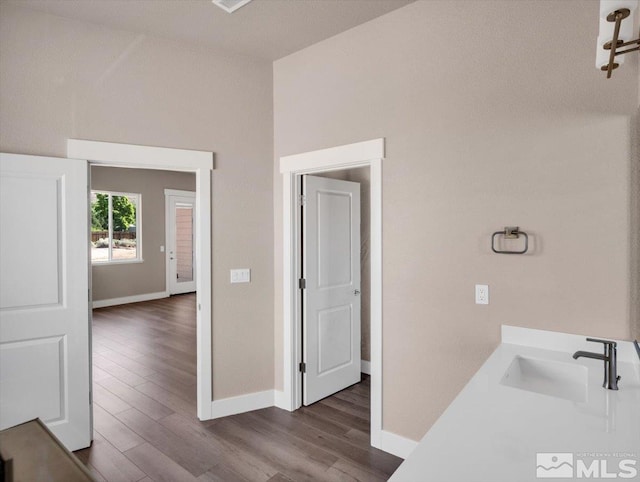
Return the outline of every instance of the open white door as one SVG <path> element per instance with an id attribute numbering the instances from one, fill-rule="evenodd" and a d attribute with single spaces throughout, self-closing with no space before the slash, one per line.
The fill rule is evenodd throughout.
<path id="1" fill-rule="evenodd" d="M 167 275 L 167 289 L 171 295 L 192 292 L 196 291 L 195 234 L 195 192 L 172 190 L 166 188 L 165 193 L 166 217 L 166 233 L 167 255 L 166 263 Z"/>
<path id="2" fill-rule="evenodd" d="M 305 282 L 303 299 L 303 404 L 308 405 L 361 381 L 361 342 L 360 253 L 360 187 L 359 183 L 317 177 L 303 176 L 303 275 Z"/>
<path id="3" fill-rule="evenodd" d="M 86 161 L 0 153 L 0 429 L 39 417 L 70 451 L 89 446 L 91 441 L 90 369 L 89 355 L 88 212 L 88 177 Z"/>

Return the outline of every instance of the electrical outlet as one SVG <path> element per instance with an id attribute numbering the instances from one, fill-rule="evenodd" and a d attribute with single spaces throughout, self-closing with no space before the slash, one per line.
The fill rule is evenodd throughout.
<path id="1" fill-rule="evenodd" d="M 475 284 L 475 304 L 482 304 L 489 305 L 489 285 L 481 285 Z"/>
<path id="2" fill-rule="evenodd" d="M 232 269 L 230 272 L 230 283 L 246 283 L 250 282 L 250 269 Z"/>

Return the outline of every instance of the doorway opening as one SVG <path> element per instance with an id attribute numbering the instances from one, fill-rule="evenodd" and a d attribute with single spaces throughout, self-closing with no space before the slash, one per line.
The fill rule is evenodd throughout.
<path id="1" fill-rule="evenodd" d="M 369 169 L 370 181 L 370 241 L 369 245 L 370 273 L 369 291 L 370 295 L 370 361 L 371 383 L 371 445 L 381 449 L 382 429 L 382 270 L 381 189 L 382 160 L 384 156 L 384 138 L 284 157 L 280 159 L 280 171 L 283 175 L 283 247 L 284 359 L 283 396 L 278 406 L 291 411 L 302 407 L 302 375 L 301 371 L 302 351 L 300 315 L 303 303 L 299 283 L 302 256 L 298 235 L 302 221 L 299 206 L 301 192 L 299 188 L 302 176 L 363 167 Z"/>
<path id="2" fill-rule="evenodd" d="M 211 336 L 212 332 L 211 301 L 211 174 L 213 168 L 213 153 L 209 152 L 111 143 L 72 139 L 67 140 L 67 157 L 88 160 L 91 166 L 107 166 L 134 169 L 148 169 L 195 173 L 195 253 L 199 269 L 195 271 L 196 297 L 195 307 L 196 319 L 196 361 L 197 381 L 196 385 L 197 415 L 200 420 L 210 420 L 213 396 L 212 389 L 212 375 Z"/>

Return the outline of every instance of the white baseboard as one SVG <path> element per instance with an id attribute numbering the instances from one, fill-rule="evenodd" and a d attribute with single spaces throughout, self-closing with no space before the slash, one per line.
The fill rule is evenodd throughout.
<path id="1" fill-rule="evenodd" d="M 219 400 L 214 400 L 211 405 L 211 418 L 214 419 L 246 412 L 274 406 L 275 390 L 265 390 L 267 391 L 257 392 Z"/>
<path id="2" fill-rule="evenodd" d="M 274 403 L 275 407 L 289 411 L 292 411 L 291 405 L 291 401 L 286 398 L 284 392 L 279 390 L 274 390 Z"/>
<path id="3" fill-rule="evenodd" d="M 275 390 L 267 390 L 265 391 L 252 393 L 224 399 L 216 400 L 211 403 L 211 418 L 214 419 L 265 408 L 275 406 L 282 409 L 290 411 L 289 403 L 285 398 L 283 391 Z M 419 443 L 388 431 L 382 430 L 380 434 L 380 449 L 384 451 L 404 459 L 408 457 Z"/>
<path id="4" fill-rule="evenodd" d="M 388 431 L 382 430 L 380 439 L 381 445 L 380 449 L 401 458 L 406 459 L 418 445 L 418 442 L 401 436 Z"/>
<path id="5" fill-rule="evenodd" d="M 101 300 L 97 300 L 92 302 L 92 308 L 101 308 L 111 306 L 126 304 L 159 299 L 165 298 L 170 296 L 168 291 L 161 292 L 149 293 L 143 294 L 109 299 Z"/>
<path id="6" fill-rule="evenodd" d="M 370 361 L 362 360 L 361 361 L 361 373 L 368 374 L 366 375 L 371 375 L 371 365 Z"/>

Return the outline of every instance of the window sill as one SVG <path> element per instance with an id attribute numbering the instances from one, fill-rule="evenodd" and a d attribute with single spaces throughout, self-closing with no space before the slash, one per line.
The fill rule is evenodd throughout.
<path id="1" fill-rule="evenodd" d="M 104 266 L 117 265 L 136 264 L 140 264 L 144 262 L 145 261 L 141 258 L 142 259 L 128 260 L 117 260 L 113 261 L 93 262 L 90 264 L 93 266 Z"/>

